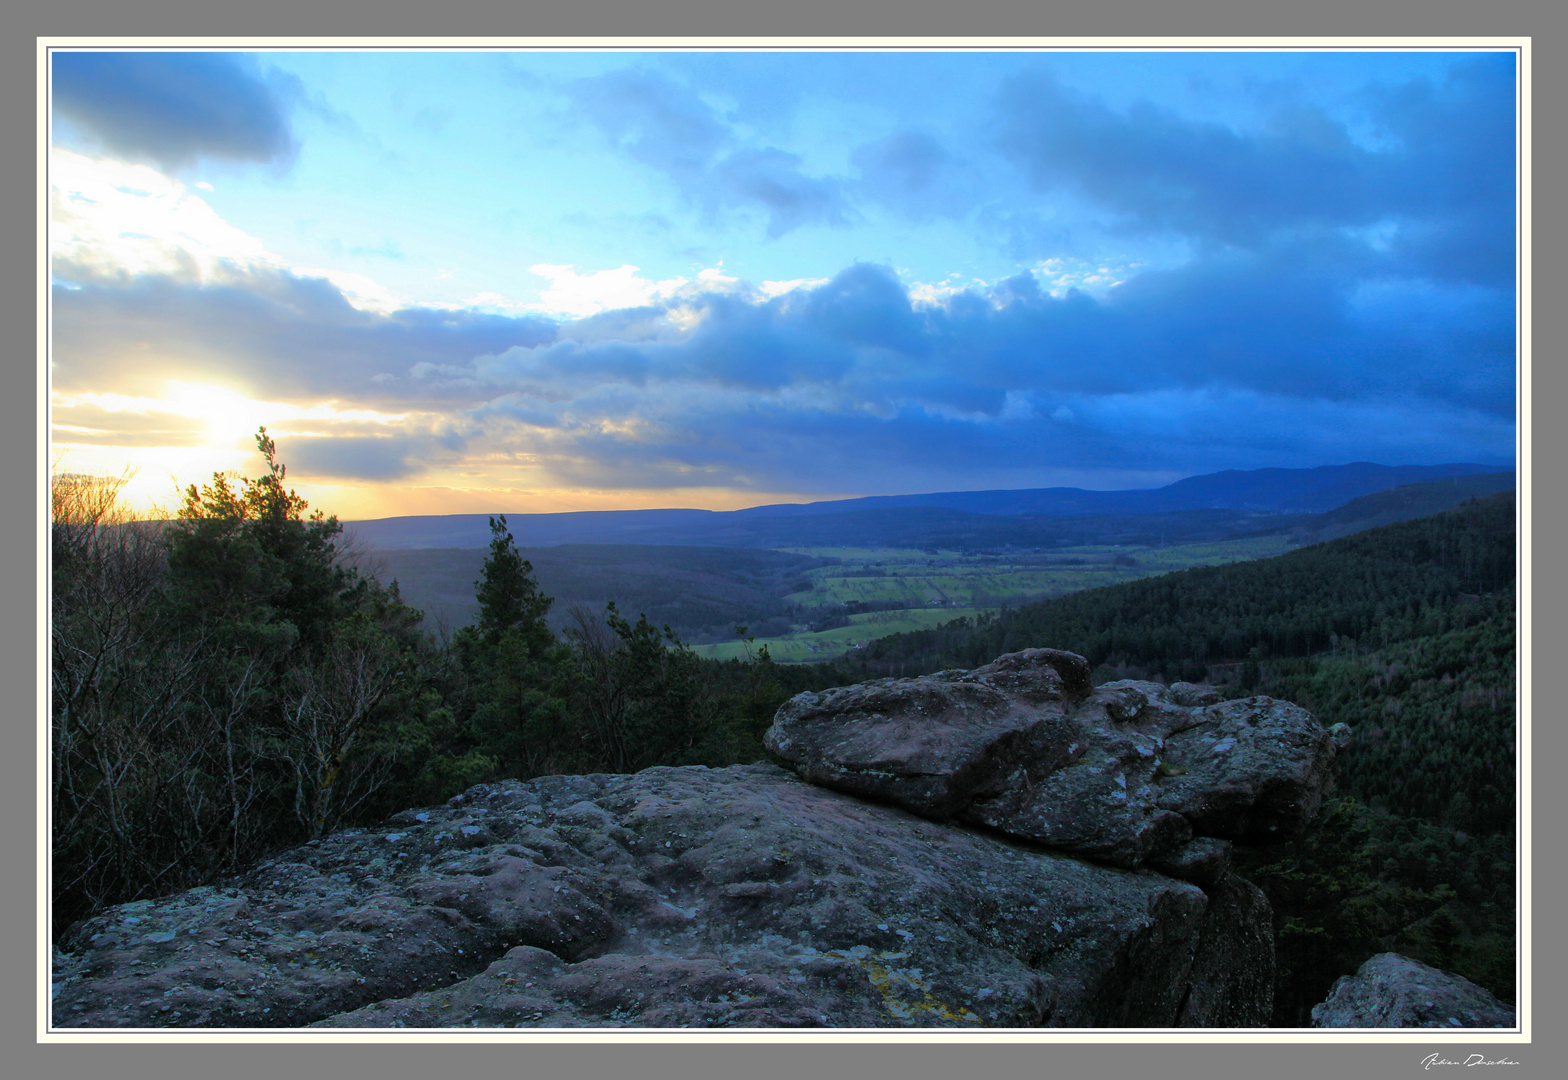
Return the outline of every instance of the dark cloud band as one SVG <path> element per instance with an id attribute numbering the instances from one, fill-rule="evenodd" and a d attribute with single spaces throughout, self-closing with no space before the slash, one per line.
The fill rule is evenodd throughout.
<path id="1" fill-rule="evenodd" d="M 199 380 L 214 371 L 268 400 L 337 400 L 340 406 L 420 413 L 422 430 L 390 432 L 403 439 L 313 440 L 305 451 L 315 469 L 367 478 L 398 479 L 471 448 L 529 457 L 559 482 L 629 487 L 734 486 L 773 490 L 912 490 L 927 486 L 1031 486 L 1030 476 L 1161 470 L 1184 473 L 1267 464 L 1301 466 L 1351 460 L 1507 462 L 1514 438 L 1512 291 L 1467 285 L 1337 276 L 1335 258 L 1310 245 L 1200 260 L 1181 270 L 1143 274 L 1101 300 L 1079 292 L 1053 298 L 1025 275 L 935 304 L 915 304 L 890 270 L 854 265 L 826 284 L 766 300 L 714 293 L 558 326 L 548 320 L 413 308 L 384 315 L 353 309 L 330 283 L 274 271 L 237 277 L 220 287 L 145 278 L 56 289 L 56 386 L 86 390 L 153 375 Z"/>
<path id="2" fill-rule="evenodd" d="M 286 163 L 297 151 L 289 120 L 289 108 L 302 92 L 296 78 L 264 70 L 253 55 L 227 53 L 55 52 L 51 54 L 53 108 L 101 141 L 113 153 L 132 160 L 151 160 L 169 168 L 181 168 L 205 157 L 264 163 Z"/>

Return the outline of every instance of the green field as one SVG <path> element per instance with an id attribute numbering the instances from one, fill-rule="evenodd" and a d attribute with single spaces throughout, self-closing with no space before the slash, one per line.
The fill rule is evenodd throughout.
<path id="1" fill-rule="evenodd" d="M 912 630 L 927 629 L 961 617 L 975 617 L 983 609 L 960 607 L 911 609 L 850 615 L 850 625 L 820 632 L 803 631 L 785 636 L 758 640 L 750 645 L 753 652 L 765 644 L 774 660 L 784 662 L 806 662 L 833 658 L 875 638 Z M 744 658 L 748 645 L 737 641 L 696 647 L 697 655 L 718 659 Z"/>
<path id="2" fill-rule="evenodd" d="M 788 594 L 788 602 L 806 610 L 847 612 L 848 624 L 813 630 L 805 624 L 784 635 L 757 639 L 750 648 L 766 645 L 775 661 L 804 662 L 834 658 L 869 640 L 1042 599 L 1198 566 L 1209 566 L 1276 556 L 1292 549 L 1288 537 L 1272 536 L 1164 547 L 1086 546 L 1001 555 L 886 548 L 830 548 L 790 549 L 799 554 L 838 560 L 804 574 L 812 588 Z M 736 641 L 696 647 L 699 655 L 721 659 L 745 656 L 746 644 Z"/>

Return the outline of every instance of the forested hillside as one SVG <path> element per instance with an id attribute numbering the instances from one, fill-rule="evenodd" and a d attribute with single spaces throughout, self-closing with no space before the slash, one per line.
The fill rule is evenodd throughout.
<path id="1" fill-rule="evenodd" d="M 1362 496 L 1317 516 L 1294 536 L 1301 543 L 1314 543 L 1335 539 L 1368 529 L 1441 513 L 1472 499 L 1514 490 L 1517 475 L 1510 471 L 1467 476 L 1452 476 L 1443 479 L 1404 485 Z"/>
<path id="2" fill-rule="evenodd" d="M 1460 510 L 1370 531 L 1266 560 L 1186 571 L 1085 592 L 1007 612 L 977 625 L 961 621 L 936 630 L 883 638 L 865 650 L 866 669 L 885 675 L 978 665 L 999 654 L 1045 642 L 1083 654 L 1096 666 L 1136 666 L 1172 679 L 1204 680 L 1209 668 L 1243 661 L 1257 649 L 1257 656 L 1302 656 L 1337 649 L 1346 639 L 1371 648 L 1449 628 L 1462 598 L 1510 588 L 1514 581 L 1513 496 L 1509 492 L 1473 502 Z"/>

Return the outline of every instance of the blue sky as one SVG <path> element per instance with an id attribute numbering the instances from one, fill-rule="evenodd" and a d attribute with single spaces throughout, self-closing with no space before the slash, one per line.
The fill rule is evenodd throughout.
<path id="1" fill-rule="evenodd" d="M 136 497 L 154 500 L 217 469 L 256 470 L 249 436 L 266 423 L 303 494 L 340 516 L 681 506 L 728 508 L 789 499 L 997 487 L 1140 487 L 1227 468 L 1513 460 L 1515 428 L 1515 64 L 1508 52 L 463 52 L 53 53 L 51 181 L 53 455 L 60 469 L 135 473 Z"/>

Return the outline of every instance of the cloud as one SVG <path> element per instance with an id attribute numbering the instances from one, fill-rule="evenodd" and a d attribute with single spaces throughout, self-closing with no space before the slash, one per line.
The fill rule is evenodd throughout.
<path id="1" fill-rule="evenodd" d="M 759 292 L 764 296 L 770 298 L 778 296 L 803 288 L 814 288 L 828 283 L 829 278 L 802 278 L 786 280 L 765 280 L 758 285 Z"/>
<path id="2" fill-rule="evenodd" d="M 49 167 L 51 207 L 50 245 L 53 276 L 58 280 L 80 283 L 153 275 L 194 282 L 220 283 L 238 276 L 284 272 L 302 278 L 323 278 L 331 281 L 350 304 L 360 309 L 388 313 L 404 306 L 385 286 L 362 274 L 331 268 L 289 267 L 260 240 L 227 223 L 204 201 L 179 182 L 150 167 L 52 149 Z"/>
<path id="3" fill-rule="evenodd" d="M 434 389 L 449 379 L 487 400 L 467 413 L 491 439 L 551 462 L 561 482 L 656 486 L 756 484 L 765 490 L 910 490 L 947 476 L 959 487 L 1051 469 L 1186 469 L 1318 464 L 1346 460 L 1506 460 L 1512 445 L 1512 350 L 1505 312 L 1493 293 L 1392 284 L 1353 293 L 1325 278 L 1251 257 L 1233 256 L 1177 272 L 1141 276 L 1102 300 L 1076 290 L 1053 298 L 1029 274 L 916 306 L 887 269 L 862 265 L 849 268 L 826 285 L 770 300 L 730 295 L 706 297 L 691 331 L 597 337 L 527 346 L 427 375 Z"/>
<path id="4" fill-rule="evenodd" d="M 56 289 L 56 388 L 81 398 L 119 379 L 196 378 L 215 365 L 255 397 L 281 402 L 334 400 L 329 413 L 299 409 L 275 422 L 302 447 L 301 470 L 397 480 L 465 460 L 481 472 L 526 462 L 533 487 L 749 488 L 760 491 L 899 491 L 941 487 L 1032 486 L 1075 478 L 1346 461 L 1509 460 L 1513 437 L 1512 339 L 1506 295 L 1479 286 L 1388 280 L 1355 288 L 1322 273 L 1324 253 L 1227 253 L 1175 271 L 1145 272 L 1099 298 L 1075 289 L 1056 297 L 1034 273 L 917 302 L 889 269 L 860 263 L 821 284 L 774 295 L 725 285 L 710 293 L 689 282 L 678 296 L 569 321 L 421 309 L 359 311 L 330 281 L 262 270 L 218 284 L 145 277 Z M 85 409 L 58 422 L 111 431 L 112 418 Z M 351 417 L 354 408 L 407 415 L 394 422 Z"/>
<path id="5" fill-rule="evenodd" d="M 541 311 L 580 318 L 609 309 L 639 308 L 672 294 L 689 280 L 681 277 L 656 282 L 638 276 L 638 266 L 624 264 L 618 268 L 580 273 L 575 266 L 541 264 L 530 267 L 531 272 L 550 281 L 550 285 L 541 292 L 540 301 L 531 307 Z"/>
<path id="6" fill-rule="evenodd" d="M 927 132 L 900 129 L 885 137 L 862 144 L 850 156 L 859 173 L 856 190 L 868 202 L 892 208 L 916 219 L 940 216 L 963 217 L 981 202 L 997 196 L 994 188 L 988 192 L 978 180 L 979 165 L 970 154 L 963 158 L 958 151 Z"/>
<path id="7" fill-rule="evenodd" d="M 410 374 L 417 365 L 468 365 L 477 356 L 555 340 L 556 323 L 536 315 L 510 316 L 414 307 L 384 312 L 357 309 L 337 286 L 325 278 L 302 277 L 282 269 L 254 267 L 210 282 L 153 274 L 54 287 L 54 383 L 64 389 L 116 389 L 151 379 L 210 380 L 215 371 L 262 397 L 338 397 L 375 406 L 400 407 L 429 400 L 433 389 Z"/>
<path id="8" fill-rule="evenodd" d="M 795 86 L 784 103 L 758 114 L 755 86 L 725 106 L 660 71 L 622 70 L 572 84 L 571 95 L 577 113 L 628 157 L 667 177 L 711 227 L 731 212 L 754 214 L 774 239 L 809 226 L 846 228 L 898 218 L 964 222 L 973 235 L 1026 263 L 1057 257 L 1178 265 L 1207 250 L 1230 247 L 1256 251 L 1324 235 L 1352 241 L 1381 259 L 1384 273 L 1499 284 L 1513 272 L 1514 73 L 1511 54 L 1459 56 L 1441 77 L 1375 84 L 1319 102 L 1301 87 L 1253 85 L 1247 122 L 1195 118 L 1148 100 L 1118 106 L 1064 84 L 1044 67 L 1006 76 L 987 105 L 968 115 L 948 108 L 928 117 L 868 112 L 865 141 L 842 148 L 843 166 L 808 165 L 791 127 L 825 106 Z"/>
<path id="9" fill-rule="evenodd" d="M 434 449 L 428 441 L 395 436 L 376 438 L 359 437 L 289 438 L 287 432 L 271 432 L 279 438 L 287 440 L 289 468 L 293 475 L 380 481 L 403 479 L 413 475 L 429 464 Z M 409 460 L 417 454 L 424 459 L 416 465 Z"/>
<path id="10" fill-rule="evenodd" d="M 1097 123 L 1123 123 L 1126 148 L 1062 155 L 1059 185 L 1090 174 L 1106 181 L 1093 195 L 1129 229 L 1175 223 L 1198 240 L 1174 267 L 1050 256 L 1003 280 L 905 284 L 889 267 L 855 263 L 832 277 L 750 283 L 717 267 L 656 281 L 629 264 L 599 271 L 542 262 L 532 269 L 550 284 L 533 305 L 480 295 L 465 305 L 409 306 L 369 277 L 288 265 L 181 184 L 146 166 L 53 152 L 54 388 L 65 393 L 156 397 L 167 380 L 229 383 L 236 398 L 193 413 L 171 406 L 119 410 L 94 400 L 57 413 L 58 430 L 82 445 L 109 445 L 117 430 L 134 443 L 196 447 L 213 437 L 192 416 L 253 431 L 256 401 L 282 403 L 314 472 L 400 480 L 471 454 L 478 461 L 527 461 L 541 484 L 858 491 L 1044 484 L 1048 476 L 1314 464 L 1345 459 L 1506 461 L 1513 450 L 1513 282 L 1488 262 L 1507 249 L 1508 184 L 1483 177 L 1476 192 L 1458 180 L 1466 154 L 1507 150 L 1494 133 L 1469 133 L 1476 150 L 1433 142 L 1458 102 L 1487 117 L 1497 89 L 1483 71 L 1368 98 L 1384 125 L 1377 145 L 1354 142 L 1320 118 L 1292 116 L 1265 139 L 1137 109 L 1121 115 L 1056 88 L 1068 107 L 1050 136 L 1070 148 Z M 741 205 L 760 207 L 783 229 L 828 220 L 828 206 L 778 180 L 796 166 L 726 135 L 708 104 L 662 89 L 640 105 L 625 145 L 671 171 L 699 167 Z M 1205 187 L 1191 147 L 1219 147 L 1225 167 L 1262 186 L 1281 162 L 1323 147 L 1383 187 L 1353 197 L 1257 192 L 1231 234 L 1212 221 L 1227 188 Z M 936 145 L 904 139 L 863 155 L 861 167 L 918 196 L 951 160 Z M 1162 180 L 1117 172 L 1139 156 L 1138 138 L 1169 151 Z M 1401 188 L 1409 158 L 1434 175 L 1433 189 Z M 357 409 L 400 415 L 385 431 L 347 415 Z M 654 138 L 656 126 L 691 136 L 683 148 Z M 335 401 L 331 415 L 299 411 L 321 400 Z M 749 168 L 770 194 L 736 179 Z M 1270 139 L 1301 144 L 1285 154 Z"/>
<path id="11" fill-rule="evenodd" d="M 73 457 L 115 449 L 144 464 L 174 450 L 195 461 L 204 452 L 210 458 L 194 472 L 199 477 L 234 460 L 234 450 L 249 450 L 258 427 L 265 426 L 273 437 L 289 447 L 288 461 L 295 474 L 319 483 L 323 479 L 384 481 L 405 478 L 435 462 L 447 460 L 463 445 L 463 434 L 447 417 L 429 411 L 388 413 L 325 400 L 307 404 L 265 399 L 231 385 L 228 371 L 210 372 L 209 381 L 149 380 L 159 388 L 151 396 L 91 391 L 54 391 L 50 402 L 52 442 Z M 189 465 L 181 470 L 191 478 Z"/>
<path id="12" fill-rule="evenodd" d="M 241 268 L 281 265 L 258 239 L 227 223 L 201 198 L 190 193 L 183 184 L 148 166 L 86 156 L 57 148 L 50 151 L 49 172 L 51 206 L 50 243 L 54 274 L 71 281 L 150 273 L 210 281 L 226 267 Z"/>
<path id="13" fill-rule="evenodd" d="M 636 267 L 538 262 L 539 300 L 484 292 L 461 303 L 415 305 L 364 274 L 292 265 L 216 215 L 190 173 L 184 183 L 142 162 L 51 151 L 54 424 L 61 444 L 190 451 L 243 438 L 261 421 L 289 442 L 289 460 L 301 473 L 387 482 L 462 472 L 534 488 L 860 492 L 1042 484 L 1337 461 L 1510 460 L 1514 435 L 1512 59 L 1457 61 L 1446 77 L 1369 87 L 1327 111 L 1279 87 L 1251 125 L 1192 118 L 1156 104 L 1111 105 L 1035 72 L 1005 80 L 984 117 L 861 108 L 808 154 L 789 129 L 828 107 L 798 86 L 787 109 L 741 108 L 662 74 L 627 70 L 571 84 L 577 115 L 624 156 L 667 179 L 708 226 L 741 224 L 773 236 L 865 224 L 919 236 L 977 234 L 1018 258 L 928 282 L 882 265 L 837 264 L 832 275 L 752 282 L 722 264 L 657 279 Z M 119 70 L 56 57 L 60 117 L 118 154 L 172 167 L 210 159 L 286 162 L 296 146 L 287 119 L 299 92 L 246 58 L 130 55 Z M 668 217 L 607 214 L 623 234 L 679 229 Z M 215 114 L 203 95 L 240 111 L 230 142 L 203 134 Z M 342 253 L 399 260 L 394 238 Z M 962 220 L 913 234 L 889 216 Z M 110 107 L 163 117 L 117 126 Z"/>
<path id="14" fill-rule="evenodd" d="M 263 68 L 254 55 L 231 53 L 98 52 L 57 50 L 51 52 L 52 100 L 55 111 L 125 160 L 154 162 L 168 169 L 181 169 L 201 159 L 221 159 L 269 164 L 288 164 L 298 150 L 288 117 L 291 106 L 303 95 L 297 78 Z"/>
<path id="15" fill-rule="evenodd" d="M 808 225 L 844 226 L 855 217 L 841 178 L 807 175 L 800 156 L 776 147 L 747 145 L 715 109 L 692 90 L 662 74 L 643 70 L 623 70 L 577 81 L 570 90 L 574 106 L 626 155 L 668 176 L 686 197 L 710 218 L 735 210 L 759 212 L 766 218 L 765 233 L 773 239 Z"/>
<path id="16" fill-rule="evenodd" d="M 763 216 L 765 235 L 775 239 L 807 226 L 843 228 L 858 224 L 870 208 L 887 208 L 916 219 L 942 215 L 960 217 L 989 195 L 976 183 L 976 168 L 927 132 L 903 129 L 853 148 L 849 154 L 852 170 L 841 174 L 814 173 L 806 169 L 804 156 L 783 147 L 765 144 L 744 124 L 725 114 L 694 90 L 659 72 L 629 69 L 577 81 L 570 92 L 575 108 L 624 154 L 674 180 L 683 196 L 712 222 L 727 212 L 750 211 Z"/>
<path id="17" fill-rule="evenodd" d="M 575 339 L 604 332 L 611 324 L 628 333 L 629 319 L 647 321 L 645 312 L 661 304 L 657 321 L 661 324 L 686 324 L 690 313 L 680 302 L 692 298 L 718 295 L 777 296 L 799 288 L 826 283 L 826 278 L 766 281 L 757 286 L 723 272 L 722 265 L 703 269 L 690 278 L 679 276 L 657 281 L 640 276 L 640 268 L 629 263 L 613 269 L 586 271 L 571 265 L 535 264 L 529 271 L 550 281 L 537 302 L 510 302 L 494 292 L 476 295 L 464 306 L 509 312 L 539 312 L 553 317 L 583 320 L 570 334 Z M 613 313 L 609 319 L 594 319 L 604 313 Z"/>
<path id="18" fill-rule="evenodd" d="M 770 147 L 735 150 L 714 165 L 711 175 L 717 182 L 709 196 L 712 203 L 756 204 L 768 214 L 767 236 L 776 238 L 806 225 L 846 226 L 856 217 L 844 193 L 842 183 L 833 177 L 810 177 L 801 170 L 801 156 Z"/>
<path id="19" fill-rule="evenodd" d="M 1353 144 L 1344 130 L 1321 115 L 1303 111 L 1272 133 L 1243 133 L 1223 124 L 1190 120 L 1146 102 L 1120 113 L 1094 98 L 1071 91 L 1044 73 L 1011 79 L 1003 89 L 998 140 L 1002 152 L 1017 161 L 1040 191 L 1063 189 L 1109 211 L 1131 229 L 1203 236 L 1229 243 L 1251 244 L 1278 228 L 1370 223 L 1379 213 L 1354 181 L 1371 171 L 1373 155 Z"/>
<path id="20" fill-rule="evenodd" d="M 1188 118 L 1146 100 L 1120 111 L 1039 71 L 1009 78 L 999 96 L 992 134 L 995 150 L 1016 165 L 1044 198 L 1098 213 L 1101 227 L 1131 235 L 1153 235 L 1258 250 L 1290 240 L 1337 232 L 1380 253 L 1393 272 L 1492 282 L 1512 277 L 1515 95 L 1512 55 L 1498 54 L 1456 62 L 1442 81 L 1416 80 L 1397 86 L 1372 86 L 1361 94 L 1359 115 L 1374 136 L 1355 138 L 1348 121 L 1301 102 L 1277 108 L 1268 126 L 1255 130 Z M 1013 226 L 1012 241 L 1027 243 L 1030 230 L 1046 230 L 1037 240 L 1050 240 L 1049 217 L 1021 205 L 1000 215 Z"/>
<path id="21" fill-rule="evenodd" d="M 384 286 L 364 274 L 328 268 L 292 267 L 289 272 L 298 277 L 326 279 L 335 286 L 347 302 L 357 309 L 389 314 L 405 306 Z"/>

